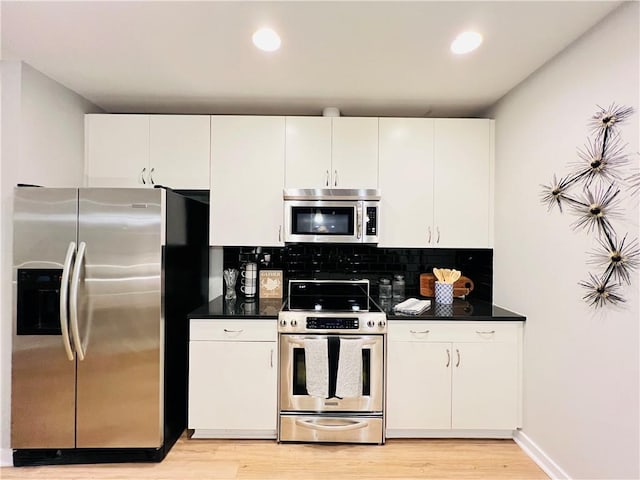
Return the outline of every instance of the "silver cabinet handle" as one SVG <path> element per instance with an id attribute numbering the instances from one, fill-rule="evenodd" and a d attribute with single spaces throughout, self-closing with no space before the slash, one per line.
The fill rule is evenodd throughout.
<path id="1" fill-rule="evenodd" d="M 79 245 L 78 252 L 71 279 L 70 306 L 70 311 L 71 329 L 77 356 L 80 361 L 84 360 L 85 356 L 85 352 L 83 351 L 79 332 L 78 319 L 78 291 L 80 278 L 80 274 L 86 250 L 86 243 L 82 241 Z"/>
<path id="2" fill-rule="evenodd" d="M 429 225 L 428 230 L 428 239 L 427 243 L 429 244 L 431 243 L 432 235 L 431 227 Z"/>
<path id="3" fill-rule="evenodd" d="M 439 244 L 440 240 L 440 231 L 439 227 L 440 226 L 436 227 L 437 235 L 436 243 Z"/>
<path id="4" fill-rule="evenodd" d="M 155 182 L 153 178 L 153 174 L 155 169 L 154 167 L 150 170 L 149 174 L 149 178 L 150 184 L 155 185 Z"/>
<path id="5" fill-rule="evenodd" d="M 142 169 L 140 176 L 140 183 L 145 184 L 146 184 L 145 178 L 144 176 L 146 171 L 146 167 Z"/>
<path id="6" fill-rule="evenodd" d="M 64 263 L 61 281 L 60 296 L 60 306 L 59 310 L 60 314 L 60 323 L 63 343 L 68 360 L 72 361 L 74 360 L 74 356 L 71 345 L 71 341 L 69 333 L 69 321 L 67 308 L 68 302 L 69 279 L 70 277 L 71 265 L 75 252 L 76 246 L 75 242 L 70 242 L 66 255 Z"/>
<path id="7" fill-rule="evenodd" d="M 326 171 L 326 177 L 325 186 L 329 187 L 330 173 L 328 169 Z"/>
<path id="8" fill-rule="evenodd" d="M 457 358 L 456 367 L 459 367 L 460 365 L 461 358 L 460 354 L 459 349 L 456 349 Z"/>
<path id="9" fill-rule="evenodd" d="M 282 225 L 280 225 L 278 231 L 278 241 L 281 242 L 282 240 Z"/>
<path id="10" fill-rule="evenodd" d="M 273 357 L 274 351 L 272 348 L 270 351 L 270 366 L 272 369 L 274 365 L 273 361 Z"/>
<path id="11" fill-rule="evenodd" d="M 410 329 L 410 333 L 413 334 L 427 334 L 431 331 L 429 330 L 419 331 L 411 330 Z"/>
<path id="12" fill-rule="evenodd" d="M 337 186 L 338 184 L 338 173 L 337 169 L 335 170 L 334 171 L 334 186 Z"/>
<path id="13" fill-rule="evenodd" d="M 446 367 L 448 368 L 450 365 L 451 361 L 451 357 L 450 350 L 448 349 L 446 349 L 447 356 L 447 360 Z"/>
<path id="14" fill-rule="evenodd" d="M 243 329 L 237 330 L 232 330 L 224 328 L 224 332 L 227 333 L 242 333 L 243 331 Z"/>
<path id="15" fill-rule="evenodd" d="M 495 334 L 496 331 L 495 330 L 487 331 L 480 331 L 476 330 L 476 333 L 480 335 L 490 335 Z"/>

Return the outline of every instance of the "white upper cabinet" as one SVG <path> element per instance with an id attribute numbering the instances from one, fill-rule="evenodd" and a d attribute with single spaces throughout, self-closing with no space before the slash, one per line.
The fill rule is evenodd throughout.
<path id="1" fill-rule="evenodd" d="M 277 246 L 282 245 L 285 132 L 285 117 L 265 116 L 211 116 L 211 149 L 210 244 L 218 246 L 242 246 L 246 245 Z"/>
<path id="2" fill-rule="evenodd" d="M 493 216 L 493 121 L 485 119 L 432 119 L 410 118 L 380 118 L 380 166 L 381 216 L 380 247 L 424 247 L 487 248 L 492 246 Z"/>
<path id="3" fill-rule="evenodd" d="M 380 170 L 381 209 L 380 246 L 389 247 L 426 247 L 433 238 L 433 209 L 434 205 L 433 176 L 434 162 L 433 141 L 434 120 L 422 118 L 379 118 L 380 136 L 379 166 Z"/>
<path id="4" fill-rule="evenodd" d="M 286 117 L 286 172 L 285 183 L 287 188 L 378 188 L 378 119 L 371 117 Z"/>
<path id="5" fill-rule="evenodd" d="M 340 188 L 378 188 L 378 118 L 366 117 L 332 117 L 332 161 L 333 187 Z"/>
<path id="6" fill-rule="evenodd" d="M 318 188 L 329 187 L 331 180 L 331 136 L 332 122 L 330 117 L 309 117 L 286 117 L 285 183 L 287 188 Z"/>
<path id="7" fill-rule="evenodd" d="M 176 189 L 209 189 L 209 116 L 175 115 L 97 114 L 87 114 L 85 118 L 85 153 L 86 185 L 104 187 L 137 187 L 145 185 L 163 185 Z"/>
<path id="8" fill-rule="evenodd" d="M 149 115 L 87 114 L 85 118 L 85 163 L 86 185 L 100 187 L 137 187 L 142 185 L 149 168 Z"/>
<path id="9" fill-rule="evenodd" d="M 150 120 L 150 172 L 149 177 L 153 183 L 168 186 L 175 189 L 209 189 L 210 176 L 209 171 L 210 163 L 209 159 L 210 147 L 210 117 L 206 115 L 151 115 Z"/>
<path id="10" fill-rule="evenodd" d="M 434 220 L 436 245 L 442 247 L 492 247 L 493 237 L 493 121 L 485 119 L 435 119 L 435 141 L 434 152 L 435 162 L 433 190 L 434 194 Z"/>

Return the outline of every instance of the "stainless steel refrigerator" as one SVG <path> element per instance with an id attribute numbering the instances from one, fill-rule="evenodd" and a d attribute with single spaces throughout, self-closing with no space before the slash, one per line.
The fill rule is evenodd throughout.
<path id="1" fill-rule="evenodd" d="M 14 199 L 14 268 L 11 430 L 14 465 L 140 461 L 160 461 L 186 427 L 187 405 L 188 312 L 206 302 L 208 275 L 208 205 L 168 189 L 80 189 L 16 187 Z"/>

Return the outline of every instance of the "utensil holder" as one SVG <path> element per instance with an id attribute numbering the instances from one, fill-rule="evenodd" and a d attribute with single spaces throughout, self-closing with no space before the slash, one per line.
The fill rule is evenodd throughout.
<path id="1" fill-rule="evenodd" d="M 436 281 L 435 284 L 435 302 L 442 304 L 453 304 L 453 284 Z"/>

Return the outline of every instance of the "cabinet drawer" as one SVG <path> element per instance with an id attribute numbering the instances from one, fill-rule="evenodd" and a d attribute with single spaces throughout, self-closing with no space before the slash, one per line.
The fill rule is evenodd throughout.
<path id="1" fill-rule="evenodd" d="M 522 327 L 520 323 L 490 322 L 477 322 L 461 324 L 446 324 L 416 321 L 411 322 L 399 321 L 391 321 L 388 325 L 388 341 L 417 342 L 516 342 Z"/>
<path id="2" fill-rule="evenodd" d="M 277 325 L 276 320 L 235 320 L 201 319 L 192 319 L 190 322 L 190 341 L 277 341 Z"/>

